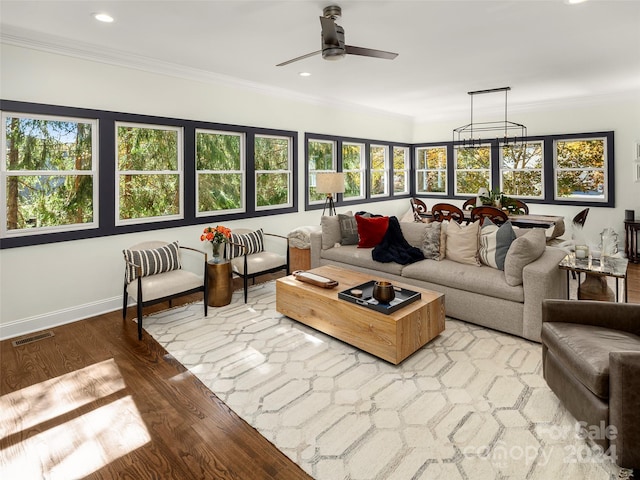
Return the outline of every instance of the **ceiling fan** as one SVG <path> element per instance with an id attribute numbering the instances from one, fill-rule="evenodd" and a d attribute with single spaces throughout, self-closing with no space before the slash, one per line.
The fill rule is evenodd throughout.
<path id="1" fill-rule="evenodd" d="M 341 7 L 333 5 L 323 8 L 323 16 L 319 17 L 321 25 L 321 50 L 306 54 L 278 64 L 277 66 L 284 66 L 297 61 L 322 53 L 322 57 L 326 60 L 337 60 L 343 58 L 346 54 L 365 56 L 386 59 L 394 59 L 399 54 L 390 52 L 348 45 L 344 43 L 344 28 L 334 22 L 341 17 Z"/>

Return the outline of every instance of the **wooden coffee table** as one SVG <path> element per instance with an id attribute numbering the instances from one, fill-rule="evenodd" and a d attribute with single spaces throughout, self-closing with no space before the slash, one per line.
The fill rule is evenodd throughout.
<path id="1" fill-rule="evenodd" d="M 338 281 L 339 285 L 332 289 L 326 289 L 296 280 L 292 275 L 276 280 L 276 308 L 278 312 L 351 345 L 394 364 L 398 364 L 437 336 L 445 329 L 445 303 L 443 294 L 418 288 L 407 284 L 394 282 L 394 285 L 421 293 L 422 298 L 388 315 L 338 298 L 338 293 L 372 280 L 384 280 L 384 278 L 332 266 L 323 266 L 309 271 L 311 272 Z"/>

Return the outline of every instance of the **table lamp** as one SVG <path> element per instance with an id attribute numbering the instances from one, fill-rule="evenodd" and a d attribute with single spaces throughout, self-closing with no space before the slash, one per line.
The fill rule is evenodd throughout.
<path id="1" fill-rule="evenodd" d="M 326 198 L 323 210 L 323 217 L 328 204 L 329 210 L 329 216 L 336 214 L 334 202 L 333 198 L 333 194 L 340 193 L 344 193 L 345 189 L 344 182 L 344 173 L 340 172 L 325 172 L 316 174 L 316 191 L 319 193 L 326 193 Z"/>

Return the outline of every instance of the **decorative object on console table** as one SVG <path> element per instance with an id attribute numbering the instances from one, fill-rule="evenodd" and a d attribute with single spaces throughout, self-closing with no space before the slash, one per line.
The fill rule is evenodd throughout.
<path id="1" fill-rule="evenodd" d="M 632 220 L 630 221 L 625 221 L 625 251 L 628 261 L 635 263 L 640 263 L 640 246 L 638 243 L 638 233 L 640 230 L 640 220 Z"/>
<path id="2" fill-rule="evenodd" d="M 326 193 L 326 198 L 323 210 L 323 216 L 328 205 L 329 208 L 329 215 L 335 215 L 336 213 L 333 194 L 344 193 L 345 189 L 344 182 L 344 173 L 340 172 L 326 172 L 324 173 L 316 173 L 316 191 L 319 193 Z"/>
<path id="3" fill-rule="evenodd" d="M 227 305 L 231 303 L 233 289 L 232 276 L 232 266 L 230 260 L 219 260 L 216 262 L 211 261 L 207 262 L 208 288 L 209 288 L 208 299 L 208 305 L 212 307 L 218 307 Z"/>
<path id="4" fill-rule="evenodd" d="M 589 255 L 589 246 L 587 245 L 576 245 L 575 248 L 575 253 L 576 259 L 580 260 L 584 260 L 588 259 Z"/>

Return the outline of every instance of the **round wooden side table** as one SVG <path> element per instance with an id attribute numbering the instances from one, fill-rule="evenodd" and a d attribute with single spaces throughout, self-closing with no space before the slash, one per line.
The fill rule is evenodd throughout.
<path id="1" fill-rule="evenodd" d="M 232 268 L 229 260 L 223 260 L 217 263 L 211 261 L 207 261 L 208 288 L 208 305 L 212 307 L 217 307 L 227 305 L 231 303 L 233 289 L 232 284 Z"/>

